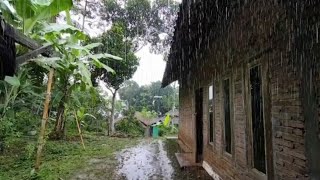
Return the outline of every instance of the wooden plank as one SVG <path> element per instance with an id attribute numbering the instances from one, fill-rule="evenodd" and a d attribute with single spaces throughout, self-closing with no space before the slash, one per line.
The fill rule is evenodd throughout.
<path id="1" fill-rule="evenodd" d="M 178 137 L 176 136 L 167 136 L 166 139 L 169 140 L 178 140 Z"/>
<path id="2" fill-rule="evenodd" d="M 5 36 L 7 36 L 15 40 L 15 42 L 24 46 L 32 50 L 35 50 L 41 48 L 41 45 L 36 41 L 28 37 L 22 33 L 18 30 L 13 27 L 9 24 L 5 23 L 5 29 L 2 29 L 3 32 Z M 43 52 L 42 55 L 46 57 L 49 57 L 50 55 L 51 54 L 47 52 Z M 0 21 L 3 21 L 3 18 L 2 20 L 0 16 Z"/>
<path id="3" fill-rule="evenodd" d="M 6 35 L 12 38 L 18 43 L 33 50 L 39 48 L 40 46 L 37 42 L 26 36 L 19 31 L 13 28 L 13 32 L 15 33 L 11 34 L 8 34 Z"/>
<path id="4" fill-rule="evenodd" d="M 19 31 L 15 29 L 14 28 L 14 33 L 12 38 L 18 43 L 30 49 L 35 50 L 41 48 L 41 45 L 40 45 L 34 40 L 26 36 Z M 42 53 L 41 54 L 46 57 L 50 57 L 50 53 L 45 51 Z"/>
<path id="5" fill-rule="evenodd" d="M 40 54 L 42 54 L 49 51 L 51 49 L 52 45 L 47 45 L 45 46 L 44 46 L 32 51 L 25 54 L 16 58 L 16 63 L 19 65 L 39 55 Z"/>

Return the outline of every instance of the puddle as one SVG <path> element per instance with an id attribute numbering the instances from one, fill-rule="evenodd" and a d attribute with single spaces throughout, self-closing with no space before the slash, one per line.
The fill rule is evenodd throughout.
<path id="1" fill-rule="evenodd" d="M 118 154 L 117 158 L 120 164 L 118 167 L 118 175 L 123 178 L 130 180 L 145 179 L 164 179 L 168 180 L 172 179 L 173 170 L 170 159 L 167 157 L 167 153 L 164 149 L 163 142 L 160 140 L 149 142 L 143 142 L 137 146 L 132 148 L 127 149 Z"/>

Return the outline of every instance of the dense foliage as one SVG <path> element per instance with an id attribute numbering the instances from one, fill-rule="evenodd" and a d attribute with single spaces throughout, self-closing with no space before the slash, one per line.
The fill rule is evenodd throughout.
<path id="1" fill-rule="evenodd" d="M 135 119 L 130 119 L 129 117 L 125 117 L 124 119 L 119 122 L 120 123 L 115 124 L 115 128 L 117 131 L 118 132 L 124 133 L 124 134 L 135 137 L 136 136 L 143 136 L 145 131 L 145 130 L 144 126 L 143 128 L 140 122 Z"/>
<path id="2" fill-rule="evenodd" d="M 179 9 L 179 3 L 174 0 L 156 0 L 152 1 L 148 0 L 104 0 L 105 4 L 107 16 L 106 19 L 113 23 L 118 22 L 126 24 L 127 33 L 127 37 L 133 39 L 134 49 L 135 51 L 138 50 L 148 43 L 152 44 L 151 45 L 151 51 L 157 53 L 161 53 L 165 55 L 169 52 L 170 44 L 173 34 L 176 16 Z"/>
<path id="3" fill-rule="evenodd" d="M 151 83 L 150 85 L 140 86 L 134 81 L 126 81 L 123 86 L 119 91 L 120 99 L 127 101 L 129 106 L 134 108 L 138 111 L 154 111 L 158 113 L 163 115 L 169 111 L 173 108 L 173 106 L 178 107 L 178 89 L 171 86 L 168 86 L 164 88 L 161 88 L 161 82 L 159 81 Z"/>
<path id="4" fill-rule="evenodd" d="M 108 59 L 102 58 L 101 61 L 106 64 L 111 68 L 116 70 L 116 73 L 111 73 L 104 69 L 94 68 L 92 70 L 92 78 L 93 82 L 97 82 L 97 80 L 101 80 L 108 84 L 108 86 L 114 89 L 119 89 L 120 85 L 126 80 L 130 79 L 136 70 L 139 64 L 138 59 L 133 52 L 132 41 L 125 39 L 125 28 L 123 24 L 119 24 L 115 23 L 117 24 L 113 24 L 110 30 L 98 37 L 93 39 L 92 41 L 101 43 L 103 45 L 98 47 L 94 48 L 94 52 L 99 53 L 108 52 L 122 58 L 122 61 L 109 61 Z"/>
<path id="5" fill-rule="evenodd" d="M 114 70 L 99 60 L 103 58 L 104 62 L 113 61 L 121 61 L 122 59 L 107 53 L 106 51 L 94 54 L 92 49 L 102 45 L 101 43 L 86 43 L 89 37 L 80 30 L 73 26 L 69 15 L 69 11 L 72 7 L 72 0 L 60 0 L 42 1 L 32 0 L 20 1 L 1 1 L 0 5 L 0 9 L 6 22 L 8 22 L 17 29 L 22 30 L 25 34 L 44 46 L 51 46 L 50 57 L 45 57 L 40 55 L 19 66 L 18 72 L 15 76 L 11 77 L 6 76 L 4 80 L 0 82 L 0 152 L 6 152 L 10 147 L 10 139 L 16 137 L 33 136 L 38 134 L 40 123 L 42 129 L 48 127 L 50 132 L 48 136 L 52 139 L 65 139 L 67 134 L 74 132 L 80 132 L 80 128 L 89 130 L 101 131 L 101 120 L 104 119 L 106 108 L 109 102 L 100 96 L 98 89 L 92 86 L 91 75 L 91 69 L 104 69 L 107 73 L 117 74 Z M 54 18 L 58 14 L 65 10 L 67 24 L 56 24 Z M 46 91 L 46 86 L 51 79 L 46 75 L 49 71 L 54 72 L 52 91 Z M 37 158 L 41 156 L 41 151 L 43 144 L 40 139 L 47 135 L 40 133 L 37 147 Z M 44 98 L 48 92 L 51 96 L 51 101 L 49 101 L 49 111 L 43 108 Z M 18 55 L 28 52 L 27 48 L 17 44 Z M 41 123 L 41 116 L 42 112 L 45 124 Z M 27 149 L 35 149 L 36 145 L 32 145 Z M 49 114 L 49 119 L 47 122 L 45 114 Z M 1 28 L 5 28 L 2 22 Z"/>
<path id="6" fill-rule="evenodd" d="M 130 79 L 133 75 L 136 70 L 139 64 L 138 59 L 135 55 L 133 51 L 132 42 L 126 38 L 126 29 L 124 24 L 116 23 L 112 25 L 111 29 L 98 38 L 93 39 L 93 42 L 98 42 L 102 44 L 102 46 L 95 48 L 94 52 L 98 53 L 109 52 L 122 58 L 122 61 L 108 61 L 108 59 L 102 58 L 102 61 L 107 64 L 111 68 L 116 70 L 116 73 L 113 73 L 105 69 L 97 68 L 92 68 L 92 80 L 94 84 L 100 80 L 107 84 L 107 88 L 112 92 L 111 111 L 110 119 L 109 124 L 109 130 L 111 133 L 115 133 L 114 123 L 116 94 L 119 89 L 121 84 L 126 80 Z"/>
<path id="7" fill-rule="evenodd" d="M 144 135 L 145 129 L 134 116 L 135 110 L 141 111 L 147 117 L 156 117 L 158 112 L 164 113 L 172 108 L 176 93 L 175 89 L 171 87 L 160 90 L 160 82 L 154 83 L 149 86 L 131 86 L 124 82 L 130 79 L 139 65 L 135 52 L 146 43 L 150 43 L 159 50 L 158 43 L 168 42 L 167 35 L 164 41 L 159 39 L 160 33 L 172 34 L 167 25 L 173 19 L 166 19 L 164 14 L 175 14 L 176 3 L 167 0 L 169 6 L 165 6 L 163 1 L 157 1 L 153 4 L 149 1 L 129 0 L 124 7 L 117 1 L 105 0 L 106 4 L 112 4 L 115 6 L 106 6 L 111 15 L 108 20 L 112 24 L 110 30 L 104 33 L 99 37 L 92 39 L 81 30 L 75 27 L 70 16 L 70 11 L 73 7 L 73 0 L 1 0 L 0 5 L 0 11 L 4 21 L 34 40 L 40 45 L 50 47 L 49 56 L 38 55 L 19 65 L 17 73 L 13 77 L 6 76 L 4 80 L 0 80 L 0 161 L 6 159 L 12 155 L 18 157 L 7 161 L 8 165 L 0 165 L 0 172 L 8 171 L 8 177 L 0 174 L 0 178 L 11 179 L 14 175 L 8 166 L 14 166 L 22 171 L 16 175 L 18 179 L 43 178 L 48 177 L 58 179 L 55 175 L 51 175 L 50 163 L 65 175 L 68 168 L 60 170 L 58 161 L 66 157 L 72 159 L 72 148 L 78 148 L 83 134 L 104 133 L 106 128 L 134 136 Z M 37 174 L 32 170 L 34 158 L 43 156 L 41 139 L 49 140 L 44 152 L 44 160 L 49 162 L 40 168 L 40 172 L 36 166 Z M 114 118 L 125 110 L 125 105 L 130 105 L 131 113 L 126 113 L 114 128 Z M 86 156 L 90 153 L 97 154 L 92 142 L 89 142 L 89 152 L 77 152 L 75 156 Z M 16 44 L 17 56 L 33 51 L 21 45 Z M 67 21 L 63 24 L 56 23 L 56 17 L 63 12 Z M 113 93 L 111 97 L 105 93 L 105 89 L 97 85 L 102 81 Z M 120 95 L 122 100 L 118 102 L 115 97 L 123 85 Z M 66 167 L 70 162 L 63 161 L 62 168 Z M 70 169 L 74 170 L 78 166 L 69 164 Z M 54 72 L 53 79 L 49 77 L 49 72 Z M 161 99 L 154 99 L 154 96 L 161 96 Z M 49 106 L 48 110 L 44 109 L 44 104 Z M 24 150 L 19 149 L 12 146 L 20 146 Z M 103 151 L 100 143 L 98 150 Z M 46 86 L 52 84 L 51 90 Z M 37 134 L 40 139 L 36 143 Z M 55 142 L 50 140 L 65 140 Z M 83 162 L 84 158 L 76 162 Z M 49 101 L 44 101 L 47 96 Z M 4 28 L 3 22 L 0 28 Z M 86 140 L 92 140 L 85 136 Z M 66 145 L 70 142 L 70 147 Z M 42 134 L 38 132 L 46 132 Z"/>
<path id="8" fill-rule="evenodd" d="M 64 141 L 48 141 L 46 144 L 44 160 L 41 170 L 38 174 L 32 174 L 31 169 L 34 163 L 33 161 L 35 154 L 35 149 L 36 139 L 33 137 L 19 137 L 21 138 L 12 137 L 7 140 L 7 146 L 11 146 L 0 155 L 0 180 L 10 180 L 14 179 L 21 180 L 46 180 L 69 179 L 78 179 L 78 174 L 85 173 L 83 169 L 90 171 L 91 174 L 97 174 L 101 175 L 100 179 L 112 179 L 113 174 L 117 166 L 117 160 L 113 157 L 114 153 L 124 148 L 138 144 L 138 139 L 128 138 L 113 138 L 105 136 L 99 136 L 87 133 L 84 136 L 86 144 L 86 150 L 83 150 L 78 138 L 74 137 Z M 101 158 L 103 161 L 103 165 L 94 163 L 88 166 L 88 161 L 92 160 L 92 158 Z"/>

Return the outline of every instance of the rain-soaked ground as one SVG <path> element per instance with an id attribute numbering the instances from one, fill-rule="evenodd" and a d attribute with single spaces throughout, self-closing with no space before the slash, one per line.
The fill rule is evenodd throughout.
<path id="1" fill-rule="evenodd" d="M 120 163 L 119 167 L 117 172 L 122 178 L 131 180 L 142 179 L 172 179 L 173 172 L 174 170 L 168 157 L 167 153 L 164 149 L 163 140 L 151 141 L 153 142 L 144 141 L 139 145 L 133 148 L 127 149 L 122 152 L 118 154 L 118 159 Z"/>
<path id="2" fill-rule="evenodd" d="M 175 179 L 181 180 L 182 179 L 186 180 L 190 179 L 213 179 L 201 168 L 194 168 L 180 169 L 179 165 L 175 157 L 174 153 L 178 152 L 179 150 L 178 144 L 173 140 L 159 140 L 145 139 L 138 145 L 134 147 L 122 150 L 123 151 L 117 153 L 115 160 L 99 158 L 97 159 L 92 159 L 89 163 L 89 167 L 78 174 L 72 179 L 100 180 L 98 179 L 134 180 L 155 180 L 162 179 L 166 180 Z"/>

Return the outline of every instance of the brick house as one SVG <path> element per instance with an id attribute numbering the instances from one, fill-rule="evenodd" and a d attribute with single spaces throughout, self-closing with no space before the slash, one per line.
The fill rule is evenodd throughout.
<path id="1" fill-rule="evenodd" d="M 200 163 L 217 178 L 230 179 L 320 179 L 320 62 L 320 4 L 318 0 L 293 1 L 279 0 L 183 0 L 176 24 L 174 36 L 163 79 L 162 85 L 166 86 L 177 79 L 179 83 L 180 108 L 179 143 L 189 161 Z"/>

